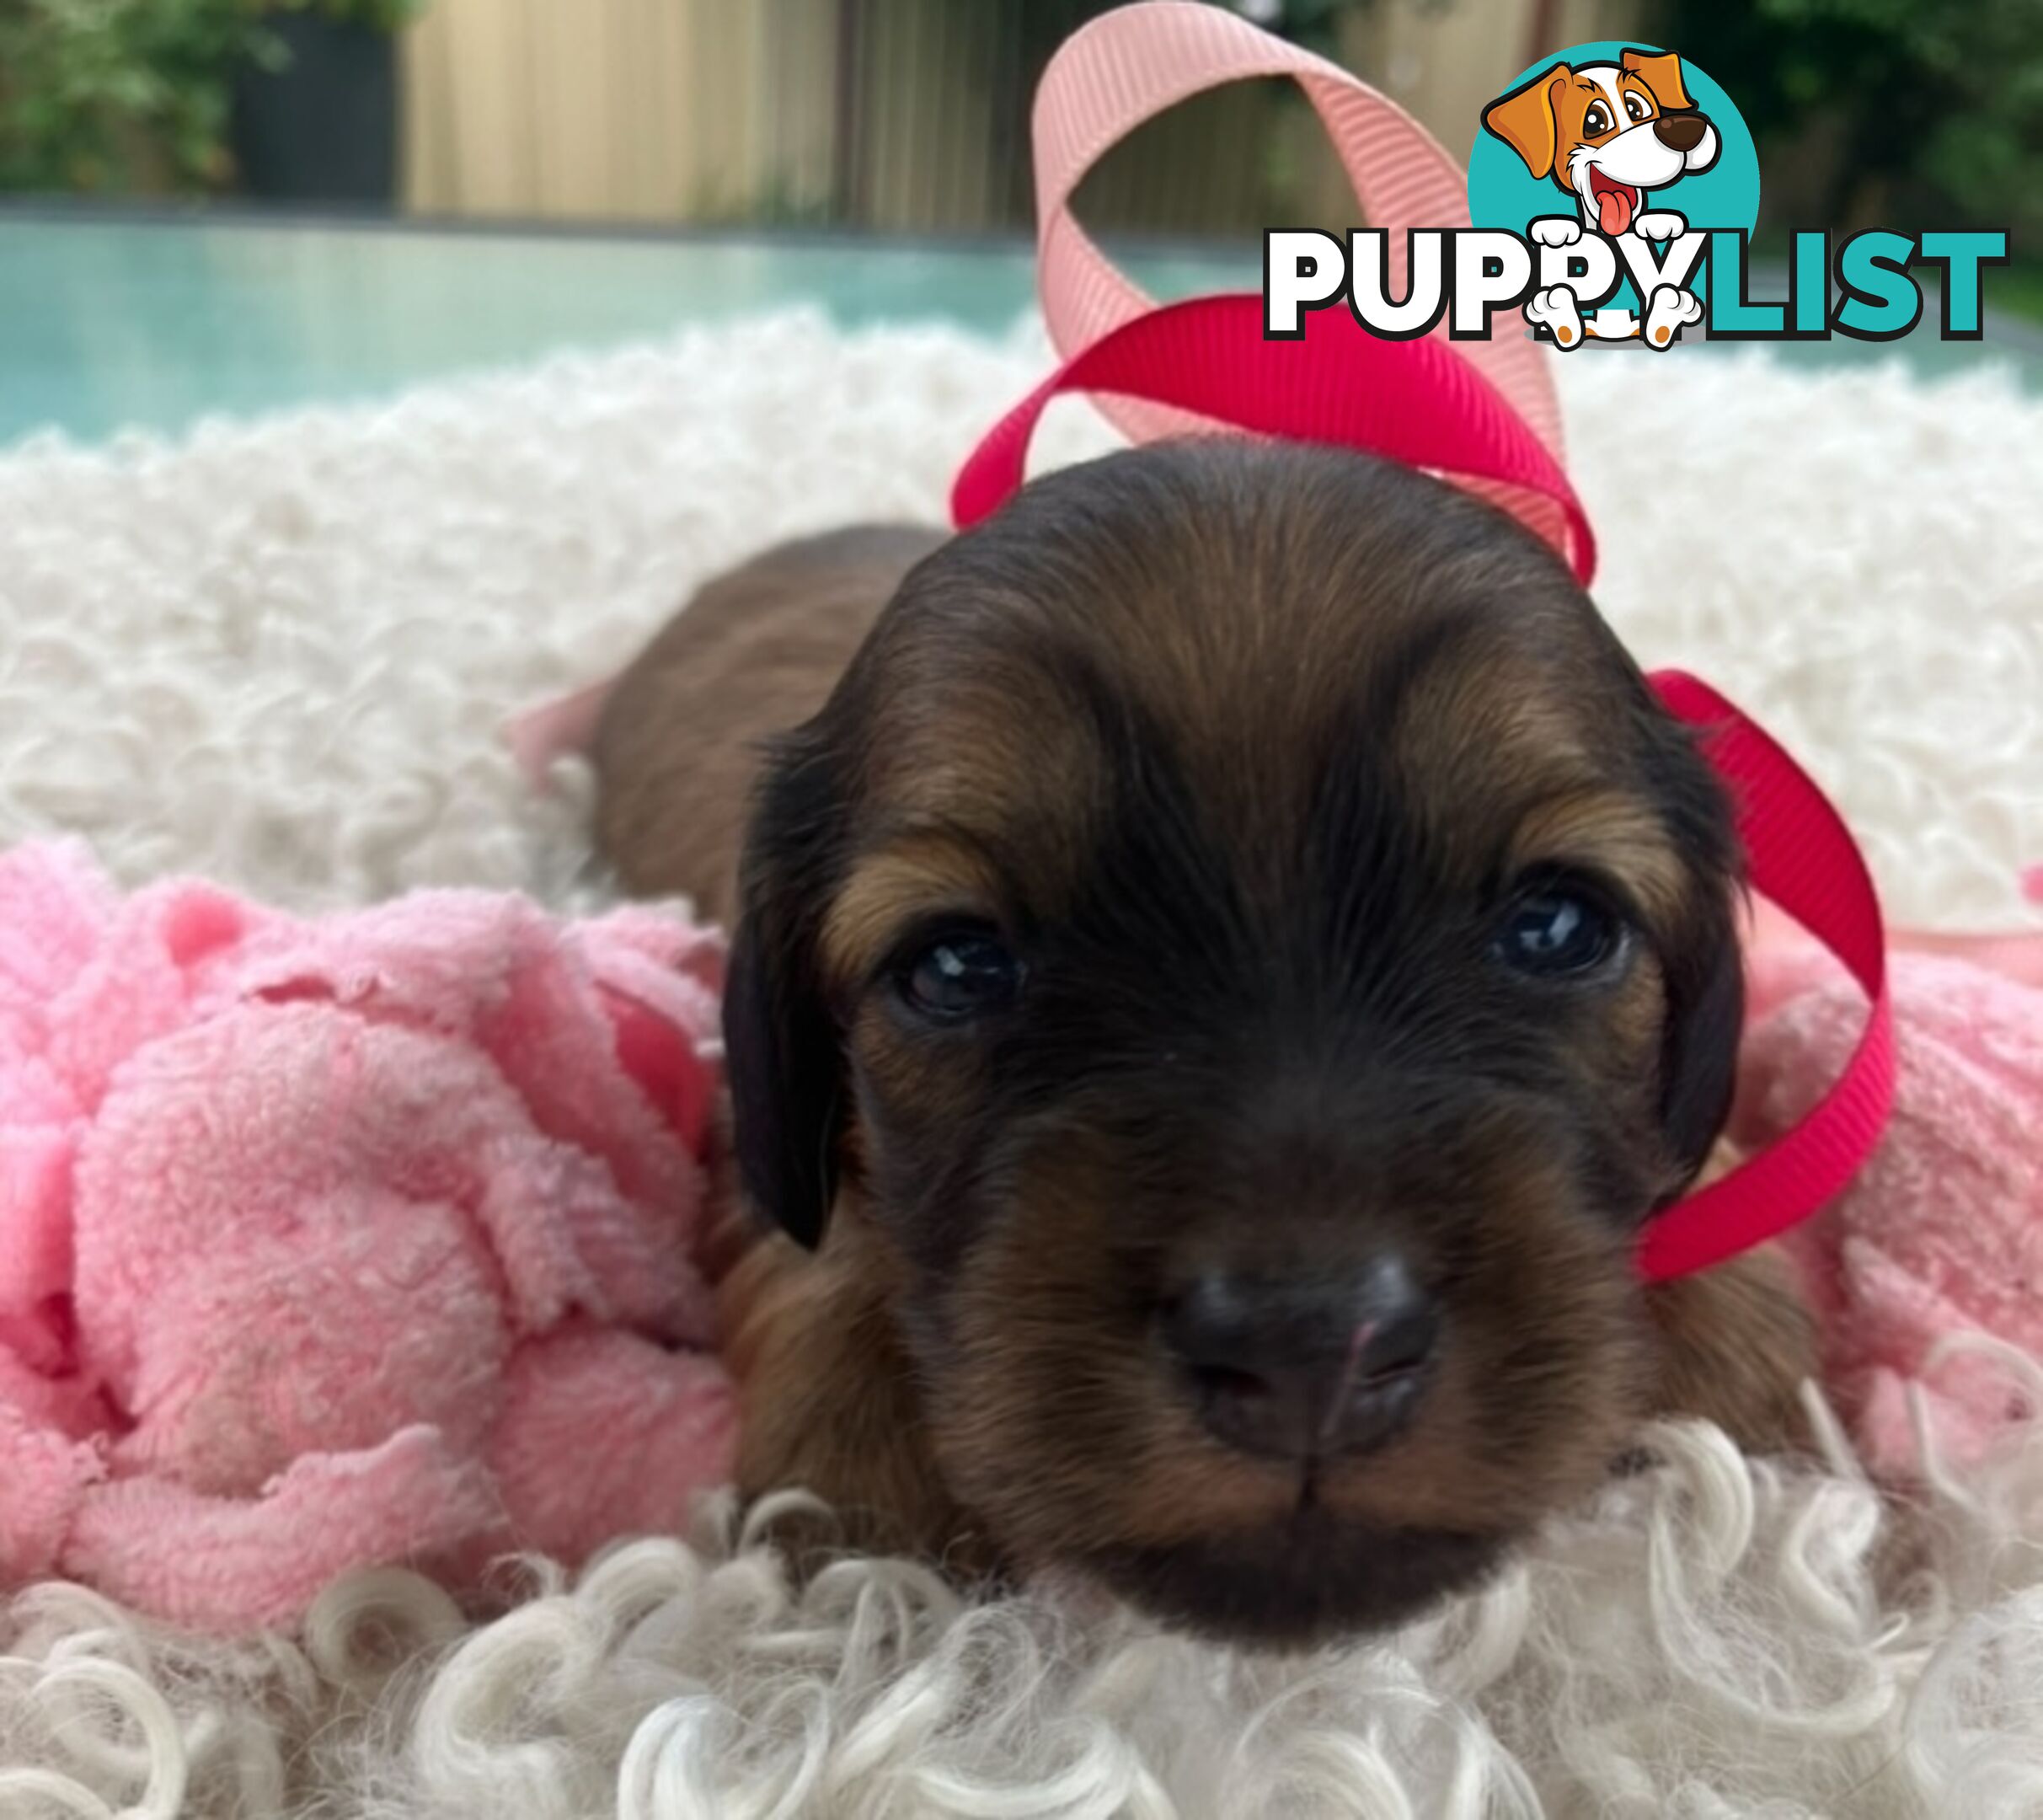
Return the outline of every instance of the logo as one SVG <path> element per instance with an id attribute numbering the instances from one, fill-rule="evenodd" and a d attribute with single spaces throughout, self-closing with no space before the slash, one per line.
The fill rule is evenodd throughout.
<path id="1" fill-rule="evenodd" d="M 1675 53 L 1584 46 L 1534 71 L 1485 108 L 1468 178 L 1471 222 L 1478 227 L 1522 232 L 1539 249 L 1568 249 L 1567 259 L 1542 261 L 1558 281 L 1539 285 L 1524 304 L 1526 320 L 1564 349 L 1591 338 L 1670 345 L 1704 315 L 1706 288 L 1691 288 L 1712 231 L 1735 235 L 1741 254 L 1757 217 L 1760 187 L 1757 153 L 1741 117 L 1723 90 Z"/>
<path id="2" fill-rule="evenodd" d="M 1730 95 L 1679 52 L 1608 41 L 1579 45 L 1531 67 L 1483 109 L 1468 174 L 1468 228 L 1408 228 L 1398 262 L 1388 230 L 1359 230 L 1348 236 L 1277 230 L 1265 234 L 1264 331 L 1269 340 L 1302 336 L 1306 313 L 1345 301 L 1371 333 L 1399 340 L 1429 334 L 1446 318 L 1450 339 L 1487 339 L 1498 311 L 1519 311 L 1530 332 L 1565 351 L 1596 340 L 1668 350 L 1690 334 L 1725 340 L 1893 340 L 1913 331 L 1924 311 L 1923 269 L 1939 278 L 1941 337 L 1977 340 L 1982 333 L 1982 269 L 2007 260 L 2007 233 L 1865 231 L 1840 240 L 1823 231 L 1790 235 L 1785 297 L 1753 299 L 1750 253 L 1760 197 L 1760 166 L 1751 135 Z M 1393 297 L 1392 270 L 1401 262 L 1402 296 Z"/>

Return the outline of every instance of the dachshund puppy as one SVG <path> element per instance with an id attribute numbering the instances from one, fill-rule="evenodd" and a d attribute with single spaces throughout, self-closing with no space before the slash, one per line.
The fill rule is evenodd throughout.
<path id="1" fill-rule="evenodd" d="M 1742 995 L 1734 917 L 1740 861 L 1719 784 L 1559 559 L 1506 515 L 1430 477 L 1345 451 L 1206 440 L 1142 448 L 1050 475 L 965 535 L 871 527 L 778 550 L 706 588 L 618 684 L 597 737 L 599 843 L 627 885 L 735 915 L 725 1022 L 737 1170 L 766 1223 L 723 1281 L 730 1358 L 743 1387 L 742 1490 L 806 1485 L 845 1512 L 862 1543 L 917 1549 L 960 1571 L 1073 1571 L 1168 1620 L 1225 1636 L 1290 1643 L 1397 1621 L 1482 1574 L 1543 1518 L 1591 1491 L 1656 1410 L 1709 1415 L 1756 1446 L 1786 1438 L 1810 1342 L 1801 1309 L 1765 1258 L 1650 1291 L 1635 1276 L 1634 1236 L 1705 1167 L 1729 1105 Z"/>

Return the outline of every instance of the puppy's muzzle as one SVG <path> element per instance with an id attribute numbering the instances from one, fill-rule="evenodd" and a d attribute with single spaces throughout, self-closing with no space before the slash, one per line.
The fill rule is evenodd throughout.
<path id="1" fill-rule="evenodd" d="M 1161 1336 L 1209 1432 L 1232 1448 L 1264 1458 L 1307 1463 L 1364 1453 L 1388 1443 L 1407 1424 L 1420 1399 L 1440 1336 L 1439 1309 L 1400 1257 L 1384 1252 L 1365 1266 L 1319 1282 L 1251 1277 L 1217 1271 L 1202 1273 L 1165 1306 Z"/>
<path id="2" fill-rule="evenodd" d="M 1654 136 L 1669 149 L 1685 154 L 1699 144 L 1710 126 L 1707 118 L 1698 111 L 1662 115 L 1654 122 Z"/>

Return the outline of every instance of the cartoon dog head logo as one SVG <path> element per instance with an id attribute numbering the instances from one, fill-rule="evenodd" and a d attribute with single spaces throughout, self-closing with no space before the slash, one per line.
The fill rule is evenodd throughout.
<path id="1" fill-rule="evenodd" d="M 1538 280 L 1522 309 L 1528 326 L 1564 350 L 1596 341 L 1630 341 L 1665 351 L 1706 314 L 1703 255 L 1710 236 L 1720 231 L 1747 233 L 1757 215 L 1759 172 L 1750 133 L 1730 97 L 1704 72 L 1674 51 L 1607 41 L 1566 48 L 1527 70 L 1509 89 L 1484 107 L 1469 169 L 1469 211 L 1474 224 L 1522 233 L 1537 249 Z"/>
<path id="2" fill-rule="evenodd" d="M 1714 165 L 1721 147 L 1716 127 L 1689 98 L 1679 56 L 1627 48 L 1615 63 L 1556 64 L 1489 105 L 1482 116 L 1485 128 L 1513 148 L 1534 179 L 1549 179 L 1579 201 L 1583 222 L 1615 239 L 1646 212 L 1646 195 Z"/>
<path id="3" fill-rule="evenodd" d="M 1805 231 L 1792 234 L 1784 297 L 1755 297 L 1750 255 L 1761 190 L 1758 153 L 1735 99 L 1703 68 L 1672 51 L 1602 40 L 1564 47 L 1522 70 L 1506 91 L 1483 106 L 1469 152 L 1466 224 L 1404 228 L 1401 261 L 1389 229 L 1268 230 L 1264 236 L 1264 333 L 1266 339 L 1301 339 L 1307 313 L 1345 302 L 1366 332 L 1404 340 L 1446 327 L 1451 340 L 1488 339 L 1500 312 L 1518 311 L 1530 335 L 1563 351 L 1614 343 L 1665 354 L 1693 328 L 1713 340 L 1892 340 L 1916 331 L 1927 294 L 1913 268 L 1941 270 L 1942 338 L 1974 340 L 1982 336 L 1981 271 L 2008 259 L 2006 231 L 1947 229 L 1909 235 L 1873 228 L 1844 237 Z"/>

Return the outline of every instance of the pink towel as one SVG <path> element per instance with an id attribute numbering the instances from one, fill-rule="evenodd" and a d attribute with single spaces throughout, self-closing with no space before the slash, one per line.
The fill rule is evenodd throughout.
<path id="1" fill-rule="evenodd" d="M 732 1396 L 712 1349 L 711 1298 L 693 1263 L 720 959 L 712 939 L 669 918 L 636 909 L 564 926 L 516 897 L 445 892 L 309 921 L 256 907 L 206 884 L 167 882 L 122 899 L 78 847 L 40 843 L 0 856 L 0 1585 L 59 1573 L 168 1619 L 221 1630 L 292 1620 L 337 1571 L 364 1563 L 413 1560 L 460 1577 L 512 1546 L 578 1559 L 610 1535 L 677 1524 L 693 1492 L 725 1475 L 734 1436 Z"/>
<path id="2" fill-rule="evenodd" d="M 291 1622 L 332 1576 L 352 1566 L 409 1560 L 458 1581 L 514 1546 L 575 1561 L 614 1535 L 673 1528 L 697 1491 L 725 1477 L 735 1437 L 731 1389 L 714 1357 L 709 1293 L 694 1263 L 721 952 L 710 936 L 645 910 L 563 925 L 516 897 L 429 892 L 379 908 L 308 920 L 259 908 L 205 884 L 168 882 L 122 898 L 78 847 L 45 843 L 0 856 L 0 1585 L 67 1575 L 169 1619 L 222 1631 Z M 1904 1401 L 1930 1345 L 1952 1330 L 1984 1330 L 2043 1355 L 2043 942 L 1904 938 L 1894 971 L 1903 1072 L 1893 1130 L 1863 1179 L 1794 1239 L 1825 1325 L 1827 1372 L 1875 1466 L 1903 1474 L 1915 1464 Z M 1736 1130 L 1755 1142 L 1793 1120 L 1835 1071 L 1862 1009 L 1832 964 L 1769 923 L 1755 945 L 1755 998 L 1765 1014 L 1747 1044 Z M 1948 1452 L 1976 1454 L 2021 1411 L 1983 1367 L 1939 1378 L 1931 1394 Z"/>
<path id="3" fill-rule="evenodd" d="M 2030 1417 L 2023 1393 L 1990 1357 L 1961 1353 L 1925 1380 L 1931 1352 L 1950 1335 L 1987 1335 L 2043 1360 L 2043 934 L 1949 935 L 1923 933 L 1898 936 L 1891 968 L 1900 1069 L 1893 1121 L 1880 1149 L 1849 1190 L 1788 1239 L 1821 1323 L 1825 1378 L 1869 1466 L 1886 1477 L 1912 1478 L 1923 1469 L 1909 1401 L 1920 1394 L 1944 1459 L 1973 1464 Z M 1864 1001 L 1834 961 L 1771 913 L 1762 918 L 1752 966 L 1755 1024 L 1745 1044 L 1733 1137 L 1761 1143 L 1800 1118 L 1841 1066 L 1863 1025 Z"/>

